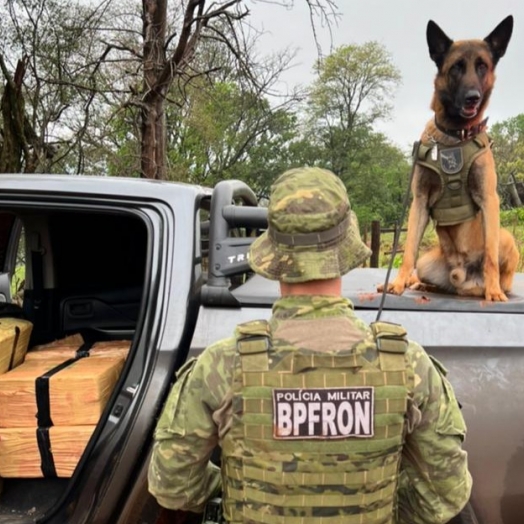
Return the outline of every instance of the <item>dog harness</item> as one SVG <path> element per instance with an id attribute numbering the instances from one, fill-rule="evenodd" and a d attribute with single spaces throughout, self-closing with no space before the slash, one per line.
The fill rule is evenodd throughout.
<path id="1" fill-rule="evenodd" d="M 430 215 L 437 226 L 448 226 L 458 224 L 474 218 L 479 210 L 478 206 L 474 201 L 468 188 L 468 176 L 472 165 L 475 160 L 490 149 L 491 145 L 490 139 L 486 132 L 482 132 L 477 135 L 456 145 L 448 146 L 437 143 L 421 142 L 416 159 L 417 164 L 433 171 L 440 177 L 441 190 L 437 200 L 430 209 Z"/>

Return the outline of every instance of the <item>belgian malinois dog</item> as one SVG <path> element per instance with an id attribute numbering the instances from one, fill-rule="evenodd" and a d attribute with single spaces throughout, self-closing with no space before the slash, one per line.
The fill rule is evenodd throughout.
<path id="1" fill-rule="evenodd" d="M 461 295 L 484 296 L 486 301 L 506 301 L 519 260 L 519 253 L 512 235 L 500 227 L 499 218 L 500 209 L 497 191 L 497 178 L 490 140 L 486 133 L 485 110 L 495 83 L 495 68 L 500 58 L 505 54 L 513 29 L 513 17 L 508 15 L 486 38 L 455 41 L 451 40 L 434 21 L 429 21 L 426 32 L 430 56 L 438 68 L 431 105 L 435 117 L 424 128 L 416 155 L 411 187 L 413 197 L 409 215 L 403 262 L 394 281 L 388 285 L 388 292 L 401 295 L 406 287 L 433 286 L 444 291 Z M 419 246 L 430 217 L 434 219 L 439 244 L 420 257 L 416 263 Z"/>

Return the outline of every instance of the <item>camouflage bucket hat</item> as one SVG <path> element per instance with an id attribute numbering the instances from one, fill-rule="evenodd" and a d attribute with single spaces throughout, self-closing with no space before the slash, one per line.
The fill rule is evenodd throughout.
<path id="1" fill-rule="evenodd" d="M 300 168 L 287 171 L 278 178 L 272 186 L 268 214 L 268 228 L 251 246 L 249 256 L 249 264 L 255 272 L 271 280 L 279 280 L 289 283 L 295 283 L 339 277 L 363 263 L 371 254 L 370 249 L 361 241 L 356 214 L 351 209 L 346 189 L 340 179 L 331 172 L 320 168 Z"/>

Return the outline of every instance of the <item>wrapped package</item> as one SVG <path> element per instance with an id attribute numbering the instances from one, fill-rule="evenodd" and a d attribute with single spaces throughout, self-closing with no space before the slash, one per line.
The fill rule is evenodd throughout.
<path id="1" fill-rule="evenodd" d="M 86 344 L 82 342 L 58 341 L 48 344 L 32 348 L 25 356 L 25 361 L 39 359 L 43 359 L 47 360 L 56 358 L 74 358 L 82 352 L 86 352 L 89 356 L 112 357 L 118 356 L 126 359 L 130 349 L 131 341 L 127 340 L 120 340 L 118 341 L 109 341 L 97 342 L 93 344 Z"/>
<path id="2" fill-rule="evenodd" d="M 84 340 L 81 334 L 77 333 L 72 335 L 67 336 L 61 339 L 59 339 L 43 344 L 33 347 L 32 350 L 36 350 L 49 348 L 66 345 L 74 345 L 79 346 L 83 344 Z"/>
<path id="3" fill-rule="evenodd" d="M 0 428 L 0 476 L 6 478 L 37 478 L 45 476 L 55 476 L 68 478 L 72 475 L 96 426 L 55 426 L 47 429 L 35 428 Z"/>
<path id="4" fill-rule="evenodd" d="M 41 427 L 87 425 L 96 425 L 123 368 L 124 360 L 121 356 L 105 357 L 88 357 L 73 359 L 58 358 L 29 360 L 12 370 L 0 376 L 0 427 L 8 428 L 21 427 L 33 427 L 37 425 Z"/>
<path id="5" fill-rule="evenodd" d="M 31 322 L 22 319 L 5 317 L 3 318 L 0 317 L 0 373 L 4 373 L 9 370 L 17 366 L 23 362 L 27 351 L 33 326 Z"/>

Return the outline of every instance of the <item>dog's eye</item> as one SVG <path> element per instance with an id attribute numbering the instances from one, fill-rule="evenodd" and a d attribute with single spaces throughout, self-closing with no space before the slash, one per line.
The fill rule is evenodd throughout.
<path id="1" fill-rule="evenodd" d="M 485 75 L 487 71 L 487 66 L 483 61 L 479 60 L 476 65 L 476 69 L 478 74 L 481 76 Z"/>
<path id="2" fill-rule="evenodd" d="M 452 65 L 450 69 L 450 72 L 454 74 L 459 74 L 463 72 L 465 68 L 465 64 L 464 60 L 459 60 Z"/>

